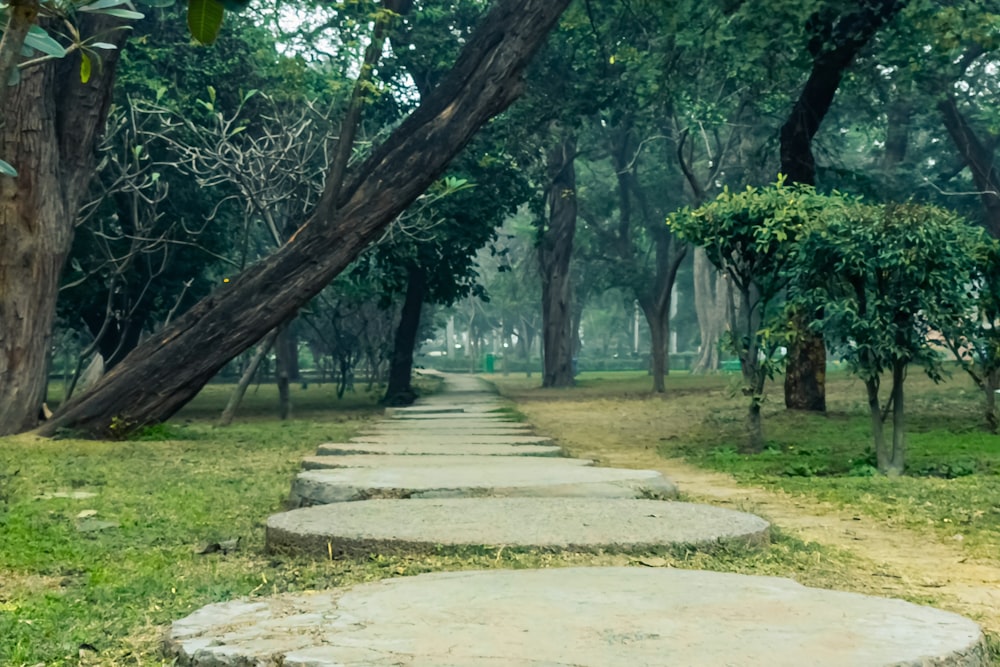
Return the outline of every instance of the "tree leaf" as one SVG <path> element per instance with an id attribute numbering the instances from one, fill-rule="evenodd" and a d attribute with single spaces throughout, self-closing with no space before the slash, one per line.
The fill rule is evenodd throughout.
<path id="1" fill-rule="evenodd" d="M 220 31 L 224 15 L 223 5 L 217 0 L 188 0 L 188 25 L 192 35 L 198 42 L 207 45 L 214 43 Z"/>
<path id="2" fill-rule="evenodd" d="M 77 9 L 81 11 L 97 11 L 126 4 L 129 4 L 127 0 L 94 0 L 96 1 L 77 7 Z"/>
<path id="3" fill-rule="evenodd" d="M 81 51 L 80 78 L 82 83 L 88 83 L 92 72 L 92 63 L 90 57 L 85 53 Z"/>
<path id="4" fill-rule="evenodd" d="M 38 51 L 54 57 L 61 58 L 65 56 L 66 52 L 65 48 L 49 35 L 44 29 L 37 25 L 33 25 L 29 29 L 24 39 L 24 43 Z"/>
<path id="5" fill-rule="evenodd" d="M 175 4 L 175 0 L 137 0 L 138 3 L 145 6 L 157 8 L 161 8 L 173 6 Z"/>
<path id="6" fill-rule="evenodd" d="M 89 10 L 95 13 L 121 18 L 138 20 L 143 19 L 145 15 L 139 12 L 124 9 L 112 8 L 111 9 L 95 10 Z"/>
<path id="7" fill-rule="evenodd" d="M 4 160 L 0 159 L 0 174 L 15 178 L 18 176 L 16 169 L 9 163 Z"/>
<path id="8" fill-rule="evenodd" d="M 118 48 L 116 45 L 104 42 L 95 42 L 90 44 L 91 47 L 106 50 L 115 50 Z"/>

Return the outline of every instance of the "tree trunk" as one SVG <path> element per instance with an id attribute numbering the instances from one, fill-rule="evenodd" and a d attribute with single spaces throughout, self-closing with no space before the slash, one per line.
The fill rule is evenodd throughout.
<path id="1" fill-rule="evenodd" d="M 792 316 L 791 326 L 797 334 L 788 348 L 787 366 L 784 382 L 785 405 L 787 409 L 826 412 L 825 392 L 826 350 L 823 337 L 807 331 L 805 318 L 799 312 Z"/>
<path id="2" fill-rule="evenodd" d="M 5 105 L 0 110 L 4 122 L 0 132 L 0 157 L 18 169 L 18 178 L 0 177 L 0 436 L 34 427 L 44 398 L 52 326 L 61 271 L 72 242 L 75 216 L 92 175 L 94 147 L 105 120 L 119 51 L 103 51 L 103 67 L 95 67 L 89 84 L 81 85 L 78 56 L 50 61 L 25 70 L 18 85 L 8 89 Z M 119 24 L 115 18 L 89 17 L 82 21 L 85 36 Z M 121 46 L 125 40 L 125 30 L 104 35 L 103 39 Z"/>
<path id="3" fill-rule="evenodd" d="M 985 215 L 987 231 L 995 238 L 1000 238 L 1000 173 L 994 163 L 994 151 L 981 141 L 960 111 L 953 97 L 949 95 L 938 104 L 938 109 L 942 114 L 945 126 L 965 164 L 970 170 L 976 187 L 979 192 Z"/>
<path id="4" fill-rule="evenodd" d="M 876 464 L 879 471 L 884 473 L 888 470 L 889 462 L 889 457 L 884 434 L 884 427 L 879 396 L 879 380 L 877 377 L 865 380 L 871 422 L 873 442 L 876 455 Z"/>
<path id="5" fill-rule="evenodd" d="M 386 393 L 383 399 L 384 404 L 392 406 L 411 405 L 417 397 L 411 385 L 413 362 L 425 293 L 427 280 L 424 270 L 419 267 L 411 267 L 408 272 L 408 283 L 399 323 L 395 333 L 393 350 Z"/>
<path id="6" fill-rule="evenodd" d="M 231 395 L 217 424 L 221 427 L 230 426 L 249 386 L 256 374 L 263 360 L 273 345 L 278 332 L 273 330 L 258 346 Z"/>
<path id="7" fill-rule="evenodd" d="M 651 373 L 653 377 L 653 390 L 657 393 L 665 393 L 665 377 L 669 371 L 668 343 L 669 339 L 669 318 L 670 304 L 668 296 L 667 304 L 658 303 L 651 303 L 645 300 L 639 300 L 650 331 L 651 341 Z"/>
<path id="8" fill-rule="evenodd" d="M 982 384 L 985 395 L 985 419 L 988 427 L 992 433 L 996 434 L 1000 425 L 1000 416 L 998 416 L 996 396 L 997 391 L 1000 390 L 1000 369 L 993 369 L 985 373 Z"/>
<path id="9" fill-rule="evenodd" d="M 543 387 L 568 387 L 574 384 L 572 361 L 574 349 L 574 336 L 571 303 L 570 263 L 577 219 L 576 181 L 574 163 L 576 148 L 575 136 L 565 136 L 549 153 L 547 166 L 550 183 L 547 198 L 548 217 L 546 228 L 538 249 L 542 280 L 543 348 Z"/>
<path id="10" fill-rule="evenodd" d="M 727 305 L 731 297 L 728 292 L 729 286 L 724 273 L 716 270 L 708 259 L 703 248 L 698 247 L 694 252 L 694 296 L 696 313 L 699 327 L 701 343 L 698 357 L 691 370 L 691 374 L 697 374 L 717 371 L 720 365 L 719 350 L 719 341 L 725 329 L 728 317 Z"/>
<path id="11" fill-rule="evenodd" d="M 95 388 L 63 408 L 40 431 L 49 435 L 62 426 L 104 434 L 113 420 L 133 428 L 165 420 L 188 402 L 229 359 L 242 352 L 308 302 L 384 231 L 387 226 L 430 185 L 485 122 L 507 107 L 521 93 L 521 74 L 570 0 L 502 0 L 489 12 L 467 44 L 450 74 L 360 167 L 356 178 L 341 190 L 335 210 L 318 209 L 285 246 L 240 274 L 232 283 L 222 286 L 133 352 Z"/>
<path id="12" fill-rule="evenodd" d="M 834 15 L 824 22 L 816 21 L 814 38 L 809 47 L 814 59 L 810 75 L 780 132 L 781 171 L 790 183 L 815 184 L 816 168 L 811 143 L 830 108 L 844 73 L 857 55 L 883 25 L 894 17 L 906 4 L 905 0 L 876 0 L 860 5 L 858 10 L 848 15 Z M 825 346 L 822 337 L 806 331 L 799 321 L 799 334 L 789 351 L 785 387 L 785 403 L 787 408 L 823 412 L 825 408 Z"/>
<path id="13" fill-rule="evenodd" d="M 279 399 L 279 419 L 283 421 L 289 419 L 291 415 L 290 383 L 293 365 L 290 341 L 290 322 L 281 327 L 274 342 L 275 354 L 275 376 Z"/>
<path id="14" fill-rule="evenodd" d="M 884 472 L 891 476 L 903 475 L 905 469 L 906 451 L 904 399 L 904 384 L 907 365 L 905 361 L 896 361 L 893 366 L 892 379 L 893 379 L 892 392 L 893 424 L 892 450 L 888 459 L 888 467 Z"/>

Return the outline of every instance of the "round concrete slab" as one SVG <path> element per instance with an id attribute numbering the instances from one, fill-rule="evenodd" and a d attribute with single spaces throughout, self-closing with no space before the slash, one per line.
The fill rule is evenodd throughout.
<path id="1" fill-rule="evenodd" d="M 561 458 L 493 457 L 487 460 L 477 456 L 476 465 L 460 464 L 445 466 L 405 466 L 304 471 L 293 480 L 290 501 L 296 506 L 385 498 L 517 497 L 676 498 L 676 486 L 656 471 L 618 469 L 581 465 L 574 459 Z"/>
<path id="2" fill-rule="evenodd" d="M 407 443 L 403 438 L 398 444 L 372 443 L 329 443 L 321 445 L 317 448 L 317 456 L 312 459 L 358 454 L 397 455 L 452 455 L 475 456 L 533 456 L 562 457 L 566 454 L 560 447 L 547 445 L 451 444 L 429 443 Z M 314 467 L 326 467 L 318 465 Z"/>
<path id="3" fill-rule="evenodd" d="M 303 458 L 303 467 L 307 469 L 373 468 L 384 468 L 435 467 L 447 468 L 466 466 L 480 467 L 493 465 L 493 461 L 489 458 L 451 454 L 417 456 L 405 455 L 355 454 L 357 455 L 323 456 L 324 455 Z M 565 466 L 592 466 L 596 464 L 590 459 L 569 458 L 558 458 L 558 464 Z M 306 465 L 307 462 L 316 465 Z"/>
<path id="4" fill-rule="evenodd" d="M 347 589 L 210 605 L 171 625 L 166 642 L 167 651 L 186 666 L 282 665 L 286 667 L 381 666 L 440 667 L 625 667 L 644 666 L 837 667 L 986 667 L 987 661 L 983 636 L 977 625 L 961 616 L 896 600 L 807 588 L 786 579 L 664 569 L 630 568 L 559 568 L 553 569 L 436 573 L 358 585 Z"/>
<path id="5" fill-rule="evenodd" d="M 506 444 L 510 445 L 529 444 L 539 444 L 544 445 L 553 443 L 551 438 L 532 435 L 520 435 L 514 434 L 497 435 L 469 433 L 465 434 L 437 433 L 430 429 L 420 431 L 404 432 L 397 434 L 367 435 L 359 435 L 350 440 L 354 442 L 396 444 L 401 443 L 475 444 Z"/>
<path id="6" fill-rule="evenodd" d="M 415 425 L 407 421 L 385 421 L 376 423 L 372 428 L 366 430 L 365 433 L 378 432 L 396 433 L 403 432 L 424 432 L 430 430 L 434 432 L 495 434 L 499 435 L 510 434 L 530 435 L 531 426 L 527 424 L 520 424 L 512 422 L 468 422 L 464 423 L 446 422 L 438 420 L 423 422 Z"/>
<path id="7" fill-rule="evenodd" d="M 321 556 L 355 556 L 436 551 L 442 546 L 455 548 L 494 545 L 552 550 L 635 552 L 676 545 L 759 544 L 767 541 L 769 523 L 754 515 L 705 505 L 651 500 L 592 498 L 467 498 L 463 499 L 384 500 L 316 506 L 273 515 L 267 521 L 267 545 L 270 550 Z"/>

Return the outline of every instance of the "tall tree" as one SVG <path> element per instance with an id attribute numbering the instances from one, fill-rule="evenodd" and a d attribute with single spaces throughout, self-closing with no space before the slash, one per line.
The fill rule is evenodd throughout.
<path id="1" fill-rule="evenodd" d="M 781 151 L 781 171 L 790 183 L 816 185 L 816 166 L 812 148 L 812 141 L 830 108 L 845 73 L 858 54 L 871 40 L 877 32 L 905 6 L 907 0 L 861 0 L 854 11 L 843 11 L 833 4 L 823 7 L 810 18 L 811 37 L 808 46 L 813 64 L 809 76 L 780 131 Z M 826 408 L 825 394 L 826 350 L 822 338 L 810 333 L 805 325 L 811 314 L 794 314 L 798 332 L 791 341 L 785 378 L 785 403 L 787 408 L 823 412 Z"/>
<path id="2" fill-rule="evenodd" d="M 116 48 L 105 51 L 100 67 L 94 67 L 87 82 L 81 81 L 81 52 L 65 58 L 47 60 L 21 71 L 19 84 L 7 90 L 0 113 L 4 121 L 0 131 L 0 157 L 16 166 L 19 177 L 0 176 L 0 435 L 34 427 L 44 397 L 52 327 L 62 269 L 73 238 L 73 221 L 87 190 L 94 166 L 94 151 L 108 112 L 119 52 L 127 37 L 121 19 L 88 13 L 80 18 L 80 34 L 95 35 Z"/>
<path id="3" fill-rule="evenodd" d="M 468 42 L 452 70 L 425 100 L 366 160 L 334 198 L 326 199 L 282 248 L 200 302 L 159 335 L 139 347 L 95 387 L 60 410 L 41 430 L 45 434 L 65 425 L 99 433 L 130 429 L 164 420 L 192 398 L 229 359 L 242 352 L 291 315 L 334 278 L 437 178 L 456 154 L 485 122 L 508 106 L 521 93 L 521 74 L 570 0 L 501 0 L 492 8 Z"/>

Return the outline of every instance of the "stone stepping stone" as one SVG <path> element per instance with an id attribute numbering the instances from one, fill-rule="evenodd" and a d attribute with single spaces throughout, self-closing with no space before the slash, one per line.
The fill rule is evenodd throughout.
<path id="1" fill-rule="evenodd" d="M 532 435 L 530 426 L 526 425 L 520 426 L 492 424 L 479 424 L 457 425 L 432 423 L 428 424 L 423 423 L 417 426 L 410 425 L 388 424 L 379 423 L 373 427 L 365 430 L 363 434 L 372 435 L 382 434 L 391 435 L 402 433 L 420 433 L 431 432 L 458 435 L 469 434 L 492 435 Z"/>
<path id="2" fill-rule="evenodd" d="M 984 637 L 976 624 L 958 615 L 901 601 L 805 587 L 788 579 L 707 572 L 649 568 L 555 568 L 538 570 L 501 570 L 437 573 L 372 582 L 341 589 L 209 605 L 170 626 L 164 646 L 184 666 L 282 665 L 286 667 L 382 666 L 443 667 L 624 667 L 645 666 L 834 667 L 987 667 Z"/>
<path id="3" fill-rule="evenodd" d="M 486 420 L 498 422 L 502 422 L 515 423 L 511 415 L 503 413 L 475 412 L 465 411 L 445 414 L 429 413 L 422 413 L 416 412 L 403 415 L 398 413 L 387 417 L 387 420 L 406 422 L 435 421 L 437 420 L 458 422 L 469 421 L 482 421 Z"/>
<path id="4" fill-rule="evenodd" d="M 676 486 L 658 472 L 647 470 L 631 470 L 588 466 L 575 459 L 532 457 L 478 457 L 468 460 L 474 462 L 434 466 L 381 466 L 377 468 L 353 468 L 329 470 L 312 470 L 299 473 L 292 484 L 290 502 L 295 506 L 311 505 L 382 498 L 535 497 L 676 498 Z"/>
<path id="5" fill-rule="evenodd" d="M 457 406 L 434 406 L 427 405 L 423 406 L 395 407 L 388 407 L 384 409 L 384 415 L 389 416 L 415 414 L 452 414 L 465 412 L 464 408 Z"/>
<path id="6" fill-rule="evenodd" d="M 326 454 L 303 458 L 303 468 L 310 469 L 375 468 L 377 467 L 392 468 L 438 466 L 442 467 L 461 466 L 488 466 L 493 464 L 490 459 L 479 456 L 457 455 L 453 453 L 449 454 L 416 456 L 408 455 L 394 455 L 362 454 L 331 456 Z M 558 464 L 572 466 L 592 466 L 596 463 L 590 459 L 560 458 Z"/>
<path id="7" fill-rule="evenodd" d="M 429 443 L 462 445 L 466 444 L 549 445 L 553 444 L 551 438 L 541 436 L 509 434 L 499 435 L 486 434 L 434 433 L 429 429 L 425 431 L 417 431 L 394 434 L 361 435 L 351 438 L 351 442 L 368 443 L 395 444 L 402 443 Z"/>
<path id="8" fill-rule="evenodd" d="M 320 459 L 332 456 L 360 454 L 393 455 L 452 455 L 475 456 L 531 456 L 564 457 L 566 452 L 560 447 L 549 445 L 463 444 L 413 443 L 400 440 L 397 444 L 375 443 L 330 443 L 319 445 L 316 456 L 307 460 Z"/>
<path id="9" fill-rule="evenodd" d="M 267 521 L 267 549 L 284 553 L 302 553 L 322 557 L 363 557 L 371 554 L 432 553 L 443 547 L 459 548 L 491 545 L 549 550 L 639 552 L 675 545 L 703 546 L 730 543 L 746 546 L 766 543 L 770 524 L 754 515 L 705 505 L 649 500 L 594 498 L 466 498 L 444 499 L 377 500 L 310 507 L 273 515 Z"/>

